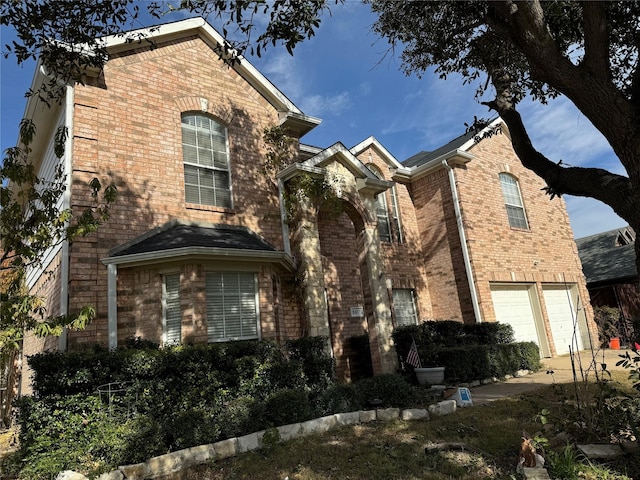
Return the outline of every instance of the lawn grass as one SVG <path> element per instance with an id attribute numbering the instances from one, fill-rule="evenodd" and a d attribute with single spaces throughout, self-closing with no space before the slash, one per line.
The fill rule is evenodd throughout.
<path id="1" fill-rule="evenodd" d="M 352 480 L 444 480 L 448 479 L 469 480 L 492 479 L 497 480 L 518 478 L 515 471 L 522 433 L 547 435 L 539 417 L 542 408 L 552 408 L 551 418 L 558 422 L 570 419 L 573 384 L 550 386 L 512 398 L 505 399 L 474 407 L 460 409 L 453 415 L 426 420 L 377 422 L 338 428 L 326 433 L 275 444 L 263 449 L 163 477 L 162 480 L 229 480 L 252 479 L 277 480 L 327 480 L 331 479 Z M 582 478 L 620 480 L 627 479 L 629 463 L 625 461 L 613 469 L 596 465 L 583 467 Z M 438 442 L 464 442 L 477 452 L 444 451 L 426 454 L 425 447 Z M 625 389 L 629 388 L 623 371 L 614 377 Z M 556 443 L 555 447 L 561 450 L 565 445 Z"/>

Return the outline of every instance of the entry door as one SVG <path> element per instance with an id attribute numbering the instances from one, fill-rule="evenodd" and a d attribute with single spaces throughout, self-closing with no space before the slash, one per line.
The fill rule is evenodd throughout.
<path id="1" fill-rule="evenodd" d="M 501 323 L 510 324 L 513 328 L 516 342 L 535 342 L 540 348 L 542 354 L 544 343 L 541 343 L 539 336 L 529 291 L 531 287 L 524 285 L 501 285 L 501 286 L 491 286 L 492 299 L 497 321 Z"/>
<path id="2" fill-rule="evenodd" d="M 569 353 L 569 345 L 574 350 L 582 350 L 583 347 L 581 331 L 574 300 L 571 294 L 571 289 L 564 286 L 543 286 L 543 294 L 557 355 Z M 574 324 L 575 326 L 575 336 L 574 333 Z"/>

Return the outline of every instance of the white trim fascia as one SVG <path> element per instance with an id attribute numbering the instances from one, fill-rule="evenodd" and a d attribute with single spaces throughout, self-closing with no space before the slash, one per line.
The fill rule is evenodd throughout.
<path id="1" fill-rule="evenodd" d="M 213 247 L 199 247 L 185 247 L 127 255 L 117 256 L 113 256 L 101 259 L 102 264 L 109 265 L 138 266 L 177 260 L 189 257 L 198 257 L 202 259 L 214 260 L 232 260 L 235 262 L 252 262 L 261 261 L 267 263 L 278 263 L 288 270 L 293 270 L 294 266 L 293 258 L 284 252 L 278 251 L 250 250 Z"/>
<path id="2" fill-rule="evenodd" d="M 375 147 L 382 155 L 382 159 L 390 166 L 395 169 L 405 168 L 375 137 L 371 136 L 366 139 L 350 149 L 350 152 L 355 156 L 356 156 L 367 148 L 371 146 Z"/>
<path id="3" fill-rule="evenodd" d="M 279 123 L 286 131 L 295 133 L 299 138 L 303 136 L 321 123 L 322 119 L 291 111 L 279 113 Z"/>
<path id="4" fill-rule="evenodd" d="M 455 149 L 446 153 L 445 153 L 434 159 L 418 167 L 411 168 L 410 178 L 412 182 L 425 175 L 443 168 L 443 162 L 446 162 L 450 165 L 463 165 L 475 158 L 475 155 L 460 149 Z"/>
<path id="5" fill-rule="evenodd" d="M 397 182 L 402 183 L 409 183 L 412 179 L 412 169 L 407 167 L 402 166 L 402 167 L 395 170 L 392 175 L 392 179 Z"/>
<path id="6" fill-rule="evenodd" d="M 296 176 L 301 173 L 308 173 L 315 176 L 324 176 L 327 171 L 323 168 L 306 165 L 305 163 L 294 163 L 281 170 L 276 176 L 276 178 L 283 181 L 286 181 Z"/>
<path id="7" fill-rule="evenodd" d="M 348 149 L 340 142 L 338 142 L 322 151 L 315 156 L 303 162 L 302 164 L 315 167 L 323 167 L 334 160 L 338 161 L 350 171 L 358 178 L 362 178 L 379 179 Z"/>
<path id="8" fill-rule="evenodd" d="M 213 48 L 224 44 L 224 37 L 218 32 L 202 17 L 196 17 L 188 19 L 161 25 L 125 32 L 100 39 L 110 53 L 117 53 L 131 49 L 139 48 L 139 42 L 126 40 L 133 35 L 141 36 L 145 39 L 150 39 L 156 41 L 182 37 L 188 32 L 192 30 L 196 31 L 201 38 Z M 311 124 L 316 118 L 308 117 L 244 57 L 239 55 L 236 62 L 232 68 L 237 72 L 255 89 L 260 93 L 280 112 L 298 114 L 307 119 L 311 119 Z"/>
<path id="9" fill-rule="evenodd" d="M 472 147 L 478 143 L 475 139 L 477 136 L 481 136 L 500 123 L 504 123 L 503 121 L 499 116 L 488 125 L 471 138 L 464 143 L 464 144 L 459 147 L 459 150 L 468 151 Z M 503 127 L 507 127 L 504 124 Z"/>
<path id="10" fill-rule="evenodd" d="M 319 153 L 323 150 L 322 148 L 302 143 L 300 143 L 299 148 L 300 152 L 311 155 L 315 155 Z"/>

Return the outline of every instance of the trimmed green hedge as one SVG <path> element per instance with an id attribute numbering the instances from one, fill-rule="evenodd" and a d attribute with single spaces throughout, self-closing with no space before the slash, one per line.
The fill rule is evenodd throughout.
<path id="1" fill-rule="evenodd" d="M 275 426 L 299 422 L 333 413 L 370 408 L 372 399 L 380 399 L 382 406 L 405 407 L 418 399 L 418 390 L 398 375 L 385 375 L 342 386 L 335 381 L 333 360 L 327 353 L 327 338 L 313 337 L 288 342 L 284 351 L 269 341 L 234 342 L 226 344 L 188 345 L 161 349 L 147 342 L 132 341 L 112 352 L 98 346 L 79 352 L 38 354 L 28 359 L 34 373 L 34 396 L 25 396 L 16 401 L 21 448 L 14 463 L 21 479 L 53 478 L 61 470 L 72 469 L 93 476 L 125 464 L 137 463 L 167 452 L 243 435 Z M 108 396 L 104 385 L 114 381 L 112 395 Z"/>
<path id="2" fill-rule="evenodd" d="M 399 359 L 405 359 L 414 339 L 423 366 L 445 366 L 445 374 L 447 382 L 464 382 L 493 377 L 502 377 L 521 369 L 536 370 L 540 368 L 539 348 L 533 343 L 514 343 L 513 329 L 510 325 L 492 322 L 468 325 L 454 321 L 427 321 L 418 325 L 402 326 L 395 329 L 393 337 Z M 413 366 L 405 365 L 407 369 L 413 378 Z"/>

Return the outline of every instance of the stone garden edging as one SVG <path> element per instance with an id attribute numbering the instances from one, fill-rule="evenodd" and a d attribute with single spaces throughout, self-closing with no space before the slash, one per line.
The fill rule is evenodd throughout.
<path id="1" fill-rule="evenodd" d="M 95 480 L 146 480 L 177 472 L 192 466 L 221 460 L 262 448 L 266 429 L 243 436 L 231 438 L 214 443 L 184 449 L 154 457 L 142 463 L 122 466 L 115 470 L 99 475 Z M 392 408 L 338 413 L 303 422 L 276 427 L 280 439 L 284 441 L 317 433 L 323 433 L 335 427 L 366 423 L 374 421 L 413 420 L 429 420 L 430 415 L 447 415 L 455 412 L 457 406 L 455 400 L 445 400 L 432 405 L 427 409 L 406 409 Z M 58 474 L 55 480 L 88 480 L 85 476 L 76 472 L 66 471 Z"/>

